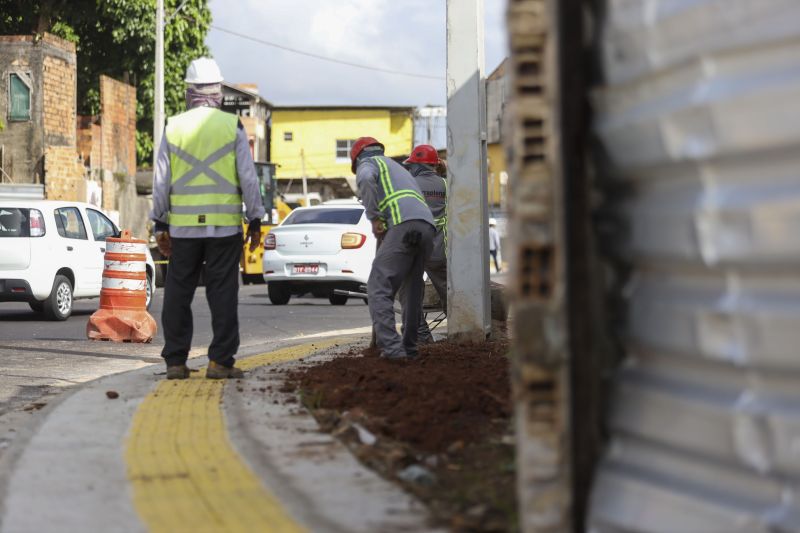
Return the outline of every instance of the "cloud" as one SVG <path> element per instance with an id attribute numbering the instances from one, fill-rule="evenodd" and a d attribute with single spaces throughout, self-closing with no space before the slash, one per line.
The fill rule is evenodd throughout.
<path id="1" fill-rule="evenodd" d="M 210 4 L 214 25 L 290 47 L 351 62 L 395 70 L 444 76 L 446 65 L 445 0 L 342 0 L 335 2 L 328 0 L 240 0 L 236 2 L 212 0 Z M 262 95 L 275 104 L 342 105 L 404 105 L 445 104 L 446 96 L 444 81 L 398 76 L 326 62 L 244 40 L 212 29 L 206 41 L 229 82 L 257 82 Z M 504 23 L 505 0 L 485 0 L 487 73 L 491 71 L 505 56 L 506 41 Z"/>

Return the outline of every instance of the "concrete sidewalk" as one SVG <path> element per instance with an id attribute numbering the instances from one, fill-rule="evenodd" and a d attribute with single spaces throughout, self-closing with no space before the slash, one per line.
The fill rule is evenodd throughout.
<path id="1" fill-rule="evenodd" d="M 1 532 L 37 532 L 240 531 L 428 531 L 426 509 L 406 493 L 361 465 L 340 442 L 318 431 L 316 423 L 299 404 L 286 402 L 287 395 L 280 392 L 282 371 L 303 362 L 326 359 L 340 345 L 360 340 L 353 336 L 313 340 L 304 344 L 273 345 L 238 359 L 248 375 L 245 380 L 222 382 L 205 379 L 201 369 L 185 381 L 165 381 L 161 364 L 90 382 L 34 415 L 0 460 Z M 206 361 L 194 358 L 189 366 L 200 367 Z M 111 390 L 120 396 L 114 400 L 106 395 Z"/>

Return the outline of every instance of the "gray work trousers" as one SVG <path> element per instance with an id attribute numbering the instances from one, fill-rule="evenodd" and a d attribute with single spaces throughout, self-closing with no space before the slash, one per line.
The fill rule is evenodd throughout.
<path id="1" fill-rule="evenodd" d="M 437 231 L 434 239 L 434 243 L 432 252 L 425 264 L 424 270 L 431 282 L 438 295 L 442 305 L 443 310 L 446 315 L 447 307 L 447 273 L 446 242 L 443 231 Z M 433 342 L 433 337 L 423 312 L 421 310 L 418 331 L 418 339 L 420 343 L 426 343 Z M 405 299 L 406 288 L 404 284 L 399 291 L 399 297 L 401 302 Z M 423 288 L 423 294 L 420 299 L 420 306 L 424 299 L 424 285 Z"/>
<path id="2" fill-rule="evenodd" d="M 424 266 L 432 251 L 435 228 L 430 224 L 421 220 L 410 220 L 390 228 L 386 233 L 374 259 L 367 287 L 369 308 L 376 336 L 377 344 L 383 355 L 393 358 L 397 357 L 416 356 L 418 352 L 418 325 L 421 317 L 424 286 L 423 278 Z M 403 315 L 403 338 L 397 333 L 394 311 L 394 298 L 402 285 L 407 286 L 402 303 Z M 410 248 L 404 241 L 407 234 L 415 231 L 421 233 L 418 245 Z"/>

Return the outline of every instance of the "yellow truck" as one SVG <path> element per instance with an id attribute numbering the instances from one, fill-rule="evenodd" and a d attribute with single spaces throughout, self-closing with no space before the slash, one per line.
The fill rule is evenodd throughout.
<path id="1" fill-rule="evenodd" d="M 251 252 L 248 244 L 244 244 L 240 267 L 243 284 L 264 283 L 262 263 L 264 251 L 264 239 L 269 231 L 287 217 L 292 210 L 277 192 L 277 187 L 275 179 L 275 164 L 269 163 L 256 162 L 256 168 L 259 179 L 262 199 L 267 213 L 262 223 L 260 240 L 257 248 Z M 243 227 L 246 234 L 247 222 L 243 220 Z"/>

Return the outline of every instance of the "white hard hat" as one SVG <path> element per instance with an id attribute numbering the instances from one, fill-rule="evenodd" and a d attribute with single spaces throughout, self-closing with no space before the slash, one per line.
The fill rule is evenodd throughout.
<path id="1" fill-rule="evenodd" d="M 495 218 L 489 218 L 489 225 L 497 225 L 497 222 Z"/>
<path id="2" fill-rule="evenodd" d="M 186 76 L 184 82 L 191 84 L 210 84 L 221 83 L 224 79 L 216 62 L 212 58 L 203 57 L 192 61 L 187 69 Z"/>

